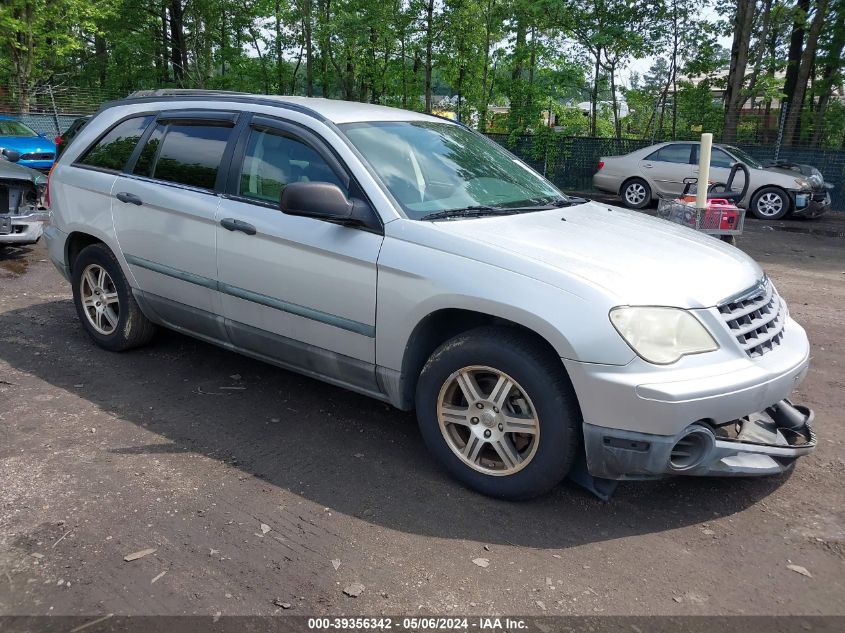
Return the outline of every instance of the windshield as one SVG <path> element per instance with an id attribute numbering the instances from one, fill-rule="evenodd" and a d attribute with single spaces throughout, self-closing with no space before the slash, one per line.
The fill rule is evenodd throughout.
<path id="1" fill-rule="evenodd" d="M 348 138 L 364 157 L 410 219 L 416 220 L 443 211 L 483 207 L 502 209 L 548 205 L 566 198 L 555 187 L 531 170 L 528 166 L 480 135 L 455 124 L 424 121 L 402 122 L 372 122 L 344 124 L 340 126 Z"/>
<path id="2" fill-rule="evenodd" d="M 736 147 L 732 146 L 726 146 L 725 148 L 730 152 L 737 158 L 748 166 L 752 168 L 759 169 L 763 166 L 754 158 L 744 151 Z"/>
<path id="3" fill-rule="evenodd" d="M 34 137 L 38 135 L 34 131 L 24 124 L 13 120 L 0 120 L 0 136 L 29 137 Z"/>

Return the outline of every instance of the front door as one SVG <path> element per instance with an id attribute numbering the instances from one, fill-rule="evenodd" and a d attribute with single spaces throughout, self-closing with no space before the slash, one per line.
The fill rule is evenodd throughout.
<path id="1" fill-rule="evenodd" d="M 713 147 L 711 151 L 711 156 L 709 174 L 709 182 L 716 183 L 726 184 L 729 178 L 732 166 L 738 161 L 726 152 L 718 147 Z M 742 191 L 745 179 L 744 171 L 739 170 L 736 175 L 731 187 L 731 191 Z M 695 168 L 696 177 L 698 174 L 698 166 L 696 163 Z"/>
<path id="2" fill-rule="evenodd" d="M 335 183 L 349 196 L 361 197 L 356 183 L 313 133 L 275 118 L 256 116 L 244 131 L 234 155 L 229 184 L 217 214 L 217 266 L 220 295 L 230 339 L 236 345 L 268 359 L 303 372 L 362 389 L 375 391 L 375 333 L 377 258 L 384 237 L 376 232 L 283 213 L 279 210 L 279 197 L 286 184 L 306 181 Z"/>

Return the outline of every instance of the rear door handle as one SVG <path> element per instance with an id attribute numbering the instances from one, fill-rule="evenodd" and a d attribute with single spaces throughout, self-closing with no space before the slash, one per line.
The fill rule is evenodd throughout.
<path id="1" fill-rule="evenodd" d="M 649 168 L 649 169 L 653 167 L 653 165 L 649 163 L 646 163 L 642 166 L 645 168 Z"/>
<path id="2" fill-rule="evenodd" d="M 225 218 L 220 220 L 220 225 L 230 231 L 240 231 L 248 235 L 256 235 L 256 228 L 252 225 L 246 222 L 232 218 Z"/>
<path id="3" fill-rule="evenodd" d="M 124 203 L 128 203 L 133 204 L 139 206 L 143 204 L 143 202 L 141 198 L 134 194 L 129 193 L 125 192 L 120 192 L 116 194 L 116 198 L 120 201 Z"/>

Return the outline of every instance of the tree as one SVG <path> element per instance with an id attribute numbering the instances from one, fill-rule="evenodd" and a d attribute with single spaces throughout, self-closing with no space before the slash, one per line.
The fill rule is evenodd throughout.
<path id="1" fill-rule="evenodd" d="M 736 141 L 736 137 L 740 111 L 745 100 L 742 92 L 745 81 L 749 50 L 756 4 L 754 0 L 737 0 L 736 10 L 733 21 L 733 30 L 734 34 L 730 57 L 730 65 L 724 97 L 724 121 L 722 135 L 723 142 L 731 143 Z"/>
<path id="2" fill-rule="evenodd" d="M 36 81 L 51 79 L 56 70 L 56 62 L 82 48 L 83 44 L 77 37 L 77 28 L 91 32 L 96 31 L 94 22 L 108 7 L 108 2 L 99 5 L 83 0 L 4 0 L 0 7 L 0 50 L 4 56 L 0 60 L 13 81 L 11 86 L 16 96 L 18 109 L 23 112 L 29 111 L 31 91 Z"/>
<path id="3" fill-rule="evenodd" d="M 553 144 L 554 132 L 543 127 L 542 111 L 555 113 L 568 130 L 595 135 L 631 135 L 654 140 L 693 135 L 702 130 L 723 131 L 727 141 L 747 134 L 772 143 L 777 133 L 777 104 L 784 102 L 785 141 L 840 146 L 845 136 L 845 110 L 835 96 L 843 83 L 842 54 L 845 47 L 844 0 L 711 0 L 717 12 L 704 14 L 678 0 L 279 0 L 5 0 L 0 7 L 0 97 L 15 102 L 14 110 L 41 107 L 51 93 L 68 98 L 91 91 L 87 107 L 137 89 L 173 86 L 312 95 L 393 105 L 416 110 L 451 108 L 457 117 L 485 131 L 493 128 L 515 134 L 540 133 Z M 652 71 L 626 84 L 624 71 L 633 59 L 654 56 Z M 718 35 L 732 30 L 735 38 L 730 53 L 718 44 Z M 724 88 L 721 116 L 714 119 L 713 91 Z M 448 95 L 449 103 L 435 104 L 435 95 Z M 574 105 L 589 100 L 588 115 Z M 508 108 L 491 117 L 491 105 Z M 623 117 L 622 98 L 628 103 L 628 114 Z"/>
<path id="4" fill-rule="evenodd" d="M 665 4 L 659 0 L 575 0 L 569 12 L 563 13 L 563 26 L 593 59 L 593 84 L 590 96 L 591 112 L 591 134 L 595 134 L 598 114 L 599 88 L 602 78 L 602 71 L 606 72 L 610 85 L 611 99 L 617 136 L 621 135 L 615 73 L 632 57 L 641 57 L 650 53 L 658 39 L 653 36 L 659 32 L 662 19 L 665 14 Z"/>
<path id="5" fill-rule="evenodd" d="M 831 26 L 824 41 L 820 43 L 821 55 L 817 62 L 817 67 L 820 71 L 814 88 L 819 96 L 814 118 L 811 145 L 816 146 L 820 145 L 824 139 L 826 119 L 830 105 L 834 87 L 843 82 L 843 76 L 842 57 L 845 52 L 845 10 L 845 0 L 839 0 L 831 6 L 830 14 L 832 19 Z"/>
<path id="6" fill-rule="evenodd" d="M 792 26 L 784 87 L 784 92 L 787 96 L 787 100 L 793 93 L 795 88 L 804 45 L 806 20 L 810 9 L 810 0 L 798 0 L 792 10 Z"/>
<path id="7" fill-rule="evenodd" d="M 809 79 L 815 60 L 817 44 L 826 16 L 828 0 L 817 0 L 814 15 L 807 37 L 807 41 L 801 56 L 793 92 L 788 94 L 789 104 L 784 125 L 783 140 L 785 145 L 791 145 L 797 141 L 800 121 Z"/>
<path id="8" fill-rule="evenodd" d="M 422 25 L 424 36 L 425 53 L 424 106 L 425 112 L 432 112 L 432 84 L 433 56 L 434 42 L 438 26 L 435 21 L 438 16 L 435 12 L 435 0 L 424 0 L 423 7 L 424 12 Z"/>

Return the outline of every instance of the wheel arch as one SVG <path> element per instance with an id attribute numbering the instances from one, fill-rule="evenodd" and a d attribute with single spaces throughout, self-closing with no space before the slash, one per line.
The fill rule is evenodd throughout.
<path id="1" fill-rule="evenodd" d="M 402 359 L 402 366 L 399 381 L 398 406 L 404 410 L 411 410 L 414 406 L 418 378 L 423 367 L 433 352 L 441 345 L 450 339 L 462 333 L 484 326 L 498 326 L 518 329 L 535 341 L 559 362 L 561 372 L 568 378 L 566 370 L 554 345 L 545 337 L 535 330 L 509 319 L 468 309 L 456 308 L 442 308 L 429 313 L 418 322 L 409 336 Z"/>
<path id="2" fill-rule="evenodd" d="M 81 231 L 73 231 L 67 237 L 65 241 L 65 251 L 64 256 L 68 271 L 72 276 L 73 265 L 81 251 L 88 246 L 94 244 L 101 243 L 109 247 L 104 240 L 92 234 Z"/>

